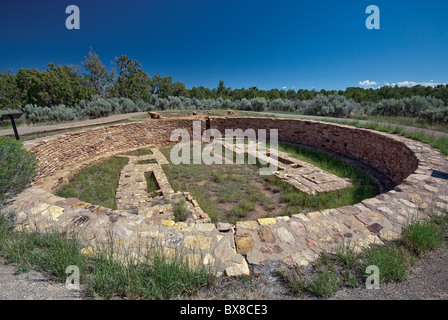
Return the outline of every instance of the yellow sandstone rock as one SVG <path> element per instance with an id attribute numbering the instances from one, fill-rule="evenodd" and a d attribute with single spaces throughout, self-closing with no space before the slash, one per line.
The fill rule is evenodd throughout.
<path id="1" fill-rule="evenodd" d="M 187 236 L 184 240 L 184 246 L 190 249 L 198 249 L 203 250 L 208 249 L 211 245 L 213 238 L 204 236 L 202 235 L 197 235 L 193 236 Z"/>
<path id="2" fill-rule="evenodd" d="M 161 224 L 165 226 L 173 227 L 175 224 L 176 223 L 172 220 L 162 220 L 162 223 Z"/>
<path id="3" fill-rule="evenodd" d="M 276 222 L 278 221 L 274 218 L 261 218 L 256 220 L 258 221 L 260 225 L 270 225 L 278 223 Z"/>
<path id="4" fill-rule="evenodd" d="M 59 216 L 63 214 L 64 208 L 53 205 L 49 207 L 41 214 L 54 221 L 58 221 Z"/>
<path id="5" fill-rule="evenodd" d="M 81 254 L 85 256 L 89 256 L 89 257 L 93 255 L 94 254 L 94 250 L 92 246 L 87 246 L 89 247 L 82 248 L 80 252 Z"/>

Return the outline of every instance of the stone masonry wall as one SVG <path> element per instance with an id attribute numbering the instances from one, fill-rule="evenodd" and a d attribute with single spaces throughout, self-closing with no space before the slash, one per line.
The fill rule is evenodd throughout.
<path id="1" fill-rule="evenodd" d="M 323 148 L 363 162 L 385 174 L 398 185 L 417 168 L 418 163 L 417 159 L 406 145 L 368 130 L 307 120 L 252 118 L 213 118 L 210 126 L 219 130 L 223 135 L 226 129 L 239 128 L 243 130 L 250 128 L 257 130 L 262 129 L 279 129 L 279 141 L 292 142 Z M 67 179 L 67 173 L 65 169 L 74 165 L 89 164 L 107 156 L 149 145 L 162 145 L 170 143 L 170 135 L 173 130 L 179 128 L 186 129 L 192 138 L 193 120 L 173 119 L 165 119 L 143 122 L 108 126 L 25 142 L 25 147 L 36 154 L 41 166 L 39 174 L 34 181 L 46 190 L 52 191 Z M 47 179 L 58 172 L 63 175 L 56 175 L 51 179 Z M 205 127 L 205 122 L 202 122 L 202 131 Z"/>
<path id="2" fill-rule="evenodd" d="M 170 143 L 170 134 L 175 129 L 186 129 L 192 137 L 192 120 L 184 120 L 180 119 L 170 120 L 162 120 L 114 125 L 47 137 L 25 142 L 24 146 L 35 154 L 40 164 L 39 174 L 34 180 L 35 185 L 47 191 L 53 191 L 62 183 L 66 182 L 69 176 L 85 166 L 118 153 L 125 152 L 148 146 L 163 145 Z"/>
<path id="3" fill-rule="evenodd" d="M 85 165 L 112 155 L 151 145 L 162 145 L 168 143 L 171 130 L 185 127 L 191 134 L 192 120 L 157 120 L 98 128 L 29 141 L 23 144 L 36 154 L 41 166 L 39 175 L 31 186 L 12 199 L 6 208 L 16 212 L 16 231 L 37 230 L 60 228 L 72 236 L 81 238 L 85 246 L 82 250 L 82 254 L 91 255 L 98 244 L 110 243 L 131 253 L 148 252 L 156 241 L 168 258 L 180 253 L 192 267 L 203 265 L 211 267 L 221 274 L 232 276 L 249 275 L 249 266 L 256 268 L 271 261 L 281 261 L 289 265 L 304 266 L 314 261 L 322 250 L 330 252 L 342 244 L 348 245 L 357 252 L 373 244 L 379 244 L 400 238 L 402 228 L 415 219 L 424 219 L 429 215 L 448 211 L 448 157 L 439 151 L 421 142 L 395 135 L 341 125 L 302 120 L 246 118 L 211 119 L 211 127 L 221 129 L 230 128 L 279 129 L 280 140 L 322 147 L 369 164 L 390 177 L 397 183 L 394 189 L 352 206 L 296 214 L 290 217 L 278 217 L 238 222 L 234 225 L 219 223 L 178 222 L 171 220 L 155 221 L 146 217 L 133 214 L 125 210 L 113 210 L 83 202 L 75 198 L 65 199 L 52 194 L 53 188 L 62 182 L 73 172 Z"/>
<path id="4" fill-rule="evenodd" d="M 266 129 L 269 136 L 269 129 L 278 129 L 279 141 L 298 143 L 321 148 L 332 151 L 365 163 L 390 177 L 396 184 L 400 183 L 417 168 L 418 161 L 411 150 L 406 145 L 368 130 L 355 128 L 348 126 L 331 124 L 322 122 L 306 120 L 280 119 L 254 118 L 217 118 L 212 120 L 212 127 L 218 129 L 222 134 L 227 129 L 240 128 L 244 130 L 251 128 L 256 131 L 259 129 Z"/>

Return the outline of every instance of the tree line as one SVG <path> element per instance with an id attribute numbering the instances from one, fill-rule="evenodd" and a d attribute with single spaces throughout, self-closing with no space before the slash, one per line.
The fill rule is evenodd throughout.
<path id="1" fill-rule="evenodd" d="M 448 104 L 448 85 L 440 85 L 433 87 L 416 86 L 410 87 L 386 86 L 375 89 L 370 88 L 350 87 L 345 90 L 281 90 L 277 89 L 261 90 L 256 87 L 236 89 L 229 88 L 221 80 L 216 88 L 208 88 L 201 86 L 187 89 L 181 81 L 173 81 L 171 76 L 164 77 L 157 73 L 152 76 L 143 71 L 141 63 L 125 55 L 115 57 L 114 66 L 109 72 L 96 53 L 92 48 L 80 66 L 74 65 L 56 66 L 51 62 L 45 71 L 21 68 L 15 75 L 10 71 L 0 72 L 0 110 L 21 108 L 26 114 L 34 114 L 33 119 L 55 120 L 70 119 L 82 116 L 96 117 L 105 115 L 111 112 L 128 112 L 153 109 L 187 108 L 208 109 L 213 107 L 260 111 L 260 109 L 302 112 L 313 114 L 344 116 L 349 112 L 370 113 L 385 115 L 410 115 L 429 118 L 441 119 L 445 117 L 445 109 Z M 420 112 L 408 113 L 412 109 Z M 430 109 L 429 115 L 424 113 Z"/>

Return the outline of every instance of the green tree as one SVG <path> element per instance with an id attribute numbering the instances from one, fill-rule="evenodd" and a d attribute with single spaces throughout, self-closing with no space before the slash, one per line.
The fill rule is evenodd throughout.
<path id="1" fill-rule="evenodd" d="M 287 99 L 292 100 L 297 100 L 298 96 L 297 92 L 295 90 L 289 89 L 286 93 Z"/>
<path id="2" fill-rule="evenodd" d="M 222 80 L 220 80 L 217 89 L 217 97 L 227 98 L 228 94 L 231 90 L 231 88 L 224 85 L 224 81 Z"/>
<path id="3" fill-rule="evenodd" d="M 41 101 L 38 101 L 39 98 L 38 95 L 41 89 L 40 79 L 42 74 L 36 69 L 27 69 L 21 68 L 16 75 L 16 80 L 17 86 L 21 92 L 21 102 L 23 105 L 30 104 L 37 104 Z"/>
<path id="4" fill-rule="evenodd" d="M 188 91 L 185 87 L 185 84 L 179 81 L 175 81 L 173 85 L 173 96 L 181 96 L 188 97 Z"/>
<path id="5" fill-rule="evenodd" d="M 189 97 L 191 98 L 204 99 L 208 99 L 212 98 L 212 93 L 210 89 L 202 86 L 198 86 L 200 87 L 194 87 L 190 90 L 189 91 Z"/>
<path id="6" fill-rule="evenodd" d="M 69 65 L 55 67 L 53 63 L 49 63 L 50 68 L 41 73 L 41 90 L 38 94 L 42 105 L 51 107 L 62 104 L 69 106 L 73 106 L 81 100 L 90 100 L 95 93 L 94 89 L 89 87 L 84 81 L 82 77 L 79 73 L 79 69 Z"/>
<path id="7" fill-rule="evenodd" d="M 153 91 L 153 93 L 157 94 L 159 98 L 167 98 L 174 95 L 174 87 L 171 76 L 166 77 L 162 77 L 158 72 L 151 80 Z"/>
<path id="8" fill-rule="evenodd" d="M 21 92 L 17 85 L 16 80 L 16 76 L 12 74 L 11 70 L 6 70 L 0 74 L 0 109 L 13 109 L 17 108 L 21 101 Z"/>
<path id="9" fill-rule="evenodd" d="M 134 101 L 141 100 L 149 102 L 150 96 L 150 91 L 152 91 L 150 79 L 148 74 L 141 70 L 141 64 L 139 61 L 132 59 L 125 55 L 121 55 L 115 58 L 115 60 L 118 70 L 118 77 L 112 86 L 108 88 L 109 93 L 114 97 L 121 97 L 128 98 Z"/>
<path id="10" fill-rule="evenodd" d="M 113 71 L 109 73 L 97 54 L 91 47 L 91 51 L 88 53 L 88 57 L 84 57 L 85 59 L 83 63 L 84 68 L 88 72 L 86 76 L 89 84 L 95 89 L 97 94 L 101 97 L 105 97 L 106 86 L 110 85 L 113 81 L 114 77 L 114 73 Z"/>
<path id="11" fill-rule="evenodd" d="M 21 102 L 23 105 L 30 104 L 35 104 L 39 106 L 44 106 L 51 107 L 62 104 L 69 106 L 73 106 L 81 100 L 90 100 L 95 93 L 95 90 L 87 85 L 79 73 L 78 69 L 73 66 L 56 66 L 50 62 L 48 69 L 41 73 L 36 69 L 20 69 L 16 76 L 16 80 L 17 86 L 21 92 Z"/>

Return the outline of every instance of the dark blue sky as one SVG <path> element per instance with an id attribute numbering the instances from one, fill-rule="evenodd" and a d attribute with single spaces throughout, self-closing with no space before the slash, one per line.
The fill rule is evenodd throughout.
<path id="1" fill-rule="evenodd" d="M 99 55 L 104 64 L 110 68 L 115 57 L 123 53 L 141 62 L 145 71 L 152 75 L 157 72 L 185 83 L 188 88 L 201 85 L 212 88 L 217 86 L 219 80 L 224 80 L 226 85 L 235 88 L 256 86 L 261 89 L 282 88 L 291 89 L 307 88 L 344 89 L 349 86 L 373 85 L 419 83 L 448 83 L 448 0 L 410 1 L 381 0 L 301 1 L 228 0 L 224 1 L 209 0 L 109 1 L 102 0 L 80 1 L 75 0 L 33 1 L 15 0 L 0 2 L 0 70 L 11 69 L 15 74 L 21 67 L 45 70 L 49 61 L 57 65 L 74 64 L 80 65 L 91 46 Z M 366 7 L 373 4 L 381 9 L 381 30 L 369 30 L 365 27 Z M 67 15 L 64 10 L 71 3 L 80 8 L 80 30 L 67 30 L 65 26 Z"/>

